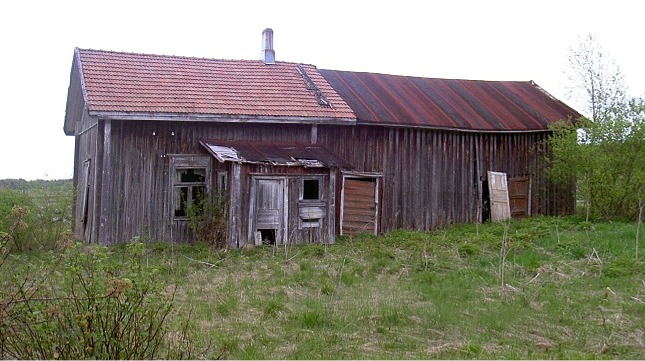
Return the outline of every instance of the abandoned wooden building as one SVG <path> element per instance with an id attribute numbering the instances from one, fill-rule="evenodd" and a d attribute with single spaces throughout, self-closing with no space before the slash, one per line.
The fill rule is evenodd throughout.
<path id="1" fill-rule="evenodd" d="M 263 33 L 264 47 L 261 60 L 225 60 L 74 49 L 64 128 L 65 134 L 75 137 L 74 182 L 76 190 L 74 208 L 76 237 L 102 244 L 125 242 L 136 236 L 152 240 L 190 241 L 194 238 L 189 226 L 187 210 L 194 202 L 219 195 L 226 198 L 226 241 L 232 248 L 248 244 L 321 242 L 333 243 L 336 235 L 362 232 L 381 233 L 399 228 L 427 230 L 457 222 L 481 222 L 487 219 L 487 171 L 502 172 L 508 176 L 512 216 L 537 214 L 554 215 L 572 212 L 574 204 L 573 189 L 556 187 L 548 182 L 539 148 L 549 136 L 548 125 L 555 121 L 581 116 L 531 81 L 486 81 L 438 79 L 318 69 L 312 65 L 276 61 L 269 28 Z"/>

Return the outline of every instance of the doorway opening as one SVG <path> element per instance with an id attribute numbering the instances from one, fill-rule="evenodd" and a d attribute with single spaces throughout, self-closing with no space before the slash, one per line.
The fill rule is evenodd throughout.
<path id="1" fill-rule="evenodd" d="M 276 243 L 276 230 L 274 229 L 259 229 L 258 231 L 260 235 L 262 245 L 275 245 Z"/>

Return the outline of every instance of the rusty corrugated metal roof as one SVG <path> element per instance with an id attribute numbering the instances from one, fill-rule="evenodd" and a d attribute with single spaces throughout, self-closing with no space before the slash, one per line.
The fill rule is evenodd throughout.
<path id="1" fill-rule="evenodd" d="M 335 154 L 323 145 L 310 143 L 289 141 L 259 141 L 237 140 L 203 140 L 199 142 L 213 155 L 220 161 L 229 161 L 247 163 L 293 166 L 338 168 L 345 169 L 351 169 L 354 167 L 350 163 Z"/>
<path id="2" fill-rule="evenodd" d="M 95 112 L 202 115 L 273 117 L 292 117 L 306 119 L 310 118 L 355 121 L 355 115 L 349 107 L 320 74 L 316 66 L 284 62 L 267 65 L 259 60 L 225 60 L 76 49 L 75 60 L 79 62 L 84 99 L 90 113 Z M 319 100 L 322 94 L 329 104 L 321 104 Z"/>
<path id="3" fill-rule="evenodd" d="M 550 95 L 532 81 L 490 81 L 425 78 L 358 72 L 327 70 L 320 69 L 320 73 L 353 109 L 360 123 L 399 126 L 410 126 L 479 131 L 537 131 L 546 130 L 549 124 L 557 120 L 576 119 L 581 116 L 578 112 Z"/>

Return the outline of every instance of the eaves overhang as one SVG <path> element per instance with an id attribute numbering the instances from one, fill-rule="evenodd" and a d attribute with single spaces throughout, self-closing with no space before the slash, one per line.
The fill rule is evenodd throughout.
<path id="1" fill-rule="evenodd" d="M 123 112 L 90 111 L 89 115 L 103 119 L 122 120 L 145 120 L 164 121 L 187 122 L 203 122 L 226 123 L 259 123 L 282 124 L 319 124 L 342 125 L 356 125 L 356 119 L 352 118 L 307 117 L 285 116 L 269 116 L 247 115 L 232 115 L 226 114 L 220 115 L 216 114 L 164 113 Z"/>

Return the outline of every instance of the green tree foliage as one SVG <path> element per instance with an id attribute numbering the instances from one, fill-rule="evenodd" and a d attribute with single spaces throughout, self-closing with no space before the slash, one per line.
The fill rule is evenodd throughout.
<path id="1" fill-rule="evenodd" d="M 549 142 L 551 151 L 549 175 L 555 180 L 563 183 L 575 178 L 578 186 L 578 198 L 584 202 L 587 216 L 606 218 L 624 218 L 635 219 L 639 213 L 639 207 L 645 200 L 645 101 L 640 98 L 631 98 L 627 96 L 627 88 L 624 84 L 619 68 L 610 63 L 593 37 L 589 35 L 579 47 L 570 51 L 571 78 L 572 83 L 580 88 L 577 93 L 586 95 L 586 111 L 591 117 L 578 119 L 576 123 L 562 121 L 552 127 L 553 134 Z"/>

